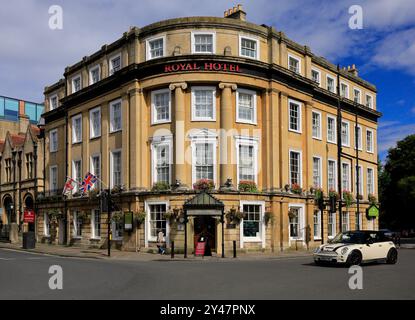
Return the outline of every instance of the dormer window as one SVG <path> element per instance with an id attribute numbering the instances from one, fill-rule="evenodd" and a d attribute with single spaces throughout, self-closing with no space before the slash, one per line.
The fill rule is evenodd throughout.
<path id="1" fill-rule="evenodd" d="M 93 67 L 89 70 L 90 85 L 92 85 L 100 81 L 100 67 L 101 66 L 97 65 Z"/>
<path id="2" fill-rule="evenodd" d="M 147 60 L 163 57 L 165 54 L 165 37 L 161 37 L 159 38 L 155 38 L 147 40 L 146 46 L 147 48 Z"/>
<path id="3" fill-rule="evenodd" d="M 298 74 L 300 74 L 301 65 L 300 59 L 291 55 L 289 55 L 288 58 L 288 64 L 289 70 L 290 70 Z"/>
<path id="4" fill-rule="evenodd" d="M 258 40 L 242 36 L 240 38 L 240 56 L 249 58 L 258 59 L 259 57 L 259 47 Z"/>
<path id="5" fill-rule="evenodd" d="M 193 33 L 192 34 L 192 53 L 214 54 L 215 52 L 215 34 L 211 32 L 195 32 Z"/>
<path id="6" fill-rule="evenodd" d="M 49 102 L 50 106 L 50 110 L 53 110 L 57 108 L 58 106 L 58 96 L 56 95 L 54 95 L 50 97 Z"/>
<path id="7" fill-rule="evenodd" d="M 121 54 L 118 54 L 110 59 L 110 61 L 109 65 L 110 69 L 109 71 L 110 75 L 114 75 L 113 74 L 121 69 Z"/>
<path id="8" fill-rule="evenodd" d="M 81 75 L 79 75 L 75 76 L 72 80 L 72 93 L 75 93 L 81 90 Z"/>

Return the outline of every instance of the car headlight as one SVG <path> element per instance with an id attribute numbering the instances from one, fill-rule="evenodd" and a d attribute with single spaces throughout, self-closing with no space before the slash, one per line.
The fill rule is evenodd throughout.
<path id="1" fill-rule="evenodd" d="M 348 252 L 348 248 L 346 247 L 341 250 L 341 254 L 344 255 Z"/>
<path id="2" fill-rule="evenodd" d="M 314 253 L 316 253 L 320 252 L 320 247 L 317 247 L 314 251 Z"/>

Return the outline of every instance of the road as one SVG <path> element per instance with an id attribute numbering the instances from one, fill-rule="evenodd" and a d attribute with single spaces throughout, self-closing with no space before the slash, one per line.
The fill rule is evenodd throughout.
<path id="1" fill-rule="evenodd" d="M 374 264 L 363 267 L 363 290 L 350 290 L 348 284 L 350 276 L 346 267 L 316 267 L 308 257 L 249 260 L 188 260 L 139 262 L 135 261 L 117 261 L 75 258 L 64 258 L 0 249 L 0 300 L 9 299 L 164 299 L 172 300 L 181 299 L 247 299 L 251 300 L 260 299 L 415 299 L 415 250 L 402 248 L 399 252 L 399 260 L 397 265 Z M 63 290 L 51 290 L 48 285 L 51 276 L 48 272 L 50 265 L 60 265 L 63 271 Z"/>

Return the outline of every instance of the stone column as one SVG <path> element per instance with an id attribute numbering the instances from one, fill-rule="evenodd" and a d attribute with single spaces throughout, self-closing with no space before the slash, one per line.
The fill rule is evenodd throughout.
<path id="1" fill-rule="evenodd" d="M 219 87 L 222 91 L 220 105 L 220 139 L 219 143 L 220 147 L 220 188 L 230 190 L 234 189 L 232 182 L 233 178 L 233 166 L 234 166 L 231 155 L 233 154 L 232 149 L 232 140 L 228 142 L 228 134 L 232 131 L 235 118 L 232 108 L 232 89 L 234 92 L 237 88 L 237 84 L 227 83 L 220 83 Z"/>
<path id="2" fill-rule="evenodd" d="M 311 186 L 313 186 L 313 149 L 312 126 L 312 113 L 314 102 L 308 100 L 305 104 L 305 128 L 301 128 L 307 133 L 305 145 L 306 147 L 305 156 L 303 156 L 303 164 L 305 160 L 305 173 L 307 173 L 302 176 L 306 178 L 303 181 L 303 188 L 307 189 Z M 320 127 L 322 124 L 322 119 L 320 119 Z M 323 174 L 321 171 L 321 180 L 323 176 Z M 322 163 L 322 168 L 324 167 Z M 304 174 L 304 169 L 303 172 Z"/>
<path id="3" fill-rule="evenodd" d="M 184 189 L 188 189 L 188 186 L 184 183 L 186 182 L 185 159 L 185 96 L 184 92 L 187 88 L 187 82 L 182 82 L 180 83 L 174 83 L 170 84 L 169 89 L 174 92 L 174 113 L 175 117 L 174 124 L 174 159 L 174 171 L 175 181 L 174 183 L 176 188 Z"/>
<path id="4" fill-rule="evenodd" d="M 129 90 L 130 108 L 130 119 L 129 123 L 130 129 L 130 163 L 131 167 L 130 176 L 131 190 L 138 190 L 142 186 L 141 171 L 141 167 L 142 163 L 140 154 L 142 154 L 141 147 L 141 131 L 140 133 L 141 116 L 143 109 L 141 102 L 142 90 L 137 88 Z"/>
<path id="5" fill-rule="evenodd" d="M 122 178 L 123 184 L 128 191 L 131 188 L 130 179 L 130 165 L 129 167 L 130 161 L 130 134 L 129 132 L 130 128 L 129 124 L 130 120 L 130 95 L 125 91 L 122 95 L 122 101 L 121 105 L 122 111 L 122 150 L 123 150 L 121 155 L 122 159 L 123 176 Z"/>

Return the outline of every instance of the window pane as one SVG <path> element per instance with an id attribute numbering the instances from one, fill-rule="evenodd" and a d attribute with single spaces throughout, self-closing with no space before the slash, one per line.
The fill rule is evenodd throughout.
<path id="1" fill-rule="evenodd" d="M 151 58 L 162 57 L 163 55 L 163 39 L 157 39 L 149 42 L 150 48 L 150 56 Z"/>
<path id="2" fill-rule="evenodd" d="M 238 92 L 238 118 L 241 120 L 245 120 L 251 122 L 253 122 L 255 118 L 254 117 L 254 96 L 251 94 L 244 93 L 240 92 Z"/>
<path id="3" fill-rule="evenodd" d="M 296 152 L 290 152 L 290 183 L 293 184 L 300 184 L 300 154 Z"/>
<path id="4" fill-rule="evenodd" d="M 194 113 L 196 118 L 207 119 L 213 119 L 213 90 L 195 90 L 194 93 Z"/>
<path id="5" fill-rule="evenodd" d="M 241 44 L 241 55 L 253 58 L 256 58 L 256 48 L 257 44 L 256 41 L 243 38 L 242 37 Z"/>
<path id="6" fill-rule="evenodd" d="M 213 144 L 205 143 L 196 143 L 196 161 L 195 165 L 196 173 L 196 180 L 205 179 L 209 179 L 213 180 L 214 176 L 214 172 L 213 171 L 214 167 L 213 162 Z"/>
<path id="7" fill-rule="evenodd" d="M 300 127 L 299 108 L 300 108 L 299 105 L 294 103 L 290 102 L 290 109 L 289 107 L 290 115 L 290 128 L 291 130 L 300 131 Z"/>
<path id="8" fill-rule="evenodd" d="M 194 35 L 195 45 L 195 52 L 199 52 L 202 53 L 204 52 L 209 53 L 213 53 L 213 36 L 208 34 L 200 34 L 198 35 Z"/>
<path id="9" fill-rule="evenodd" d="M 155 204 L 149 206 L 150 210 L 150 231 L 151 237 L 156 238 L 158 234 L 161 230 L 163 233 L 165 237 L 166 235 L 166 221 L 163 217 L 163 215 L 166 211 L 166 205 L 164 204 Z"/>
<path id="10" fill-rule="evenodd" d="M 243 205 L 244 218 L 243 221 L 243 236 L 246 237 L 258 237 L 258 239 L 261 235 L 260 233 L 261 211 L 261 206 L 259 205 Z"/>
<path id="11" fill-rule="evenodd" d="M 254 146 L 240 145 L 239 148 L 239 180 L 246 180 L 255 181 L 254 162 Z"/>

